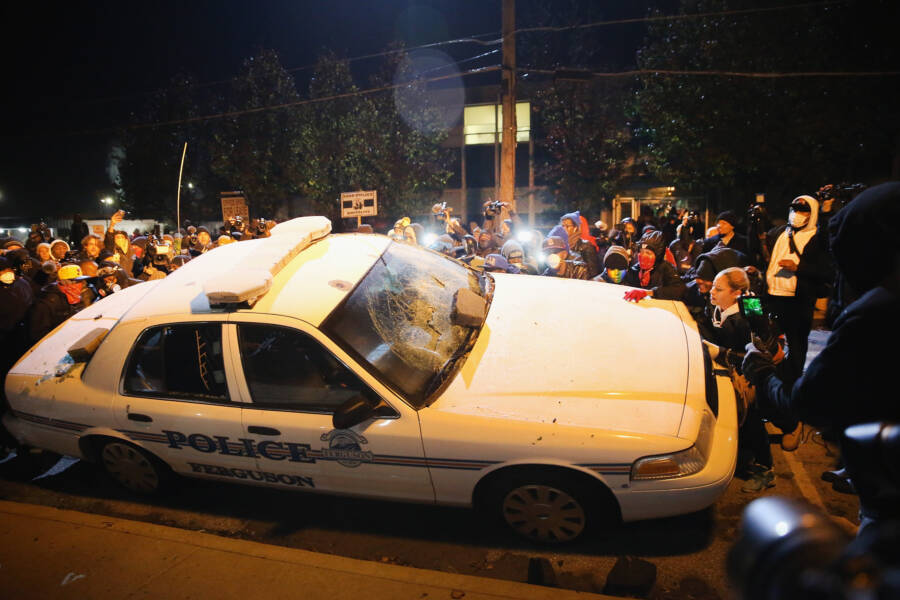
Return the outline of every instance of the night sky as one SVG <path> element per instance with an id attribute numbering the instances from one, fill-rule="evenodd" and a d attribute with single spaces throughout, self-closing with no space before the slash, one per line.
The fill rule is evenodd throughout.
<path id="1" fill-rule="evenodd" d="M 327 48 L 346 58 L 382 51 L 391 40 L 400 39 L 410 46 L 481 34 L 501 32 L 501 0 L 266 0 L 255 2 L 190 0 L 186 1 L 155 0 L 151 2 L 106 2 L 53 5 L 5 2 L 0 12 L 3 65 L 3 118 L 0 137 L 0 217 L 38 217 L 77 211 L 99 213 L 98 199 L 112 190 L 105 170 L 114 128 L 128 123 L 130 113 L 139 112 L 150 94 L 180 72 L 191 73 L 199 82 L 211 82 L 235 76 L 243 60 L 262 48 L 275 48 L 287 69 L 311 65 L 318 53 Z M 645 4 L 615 1 L 593 3 L 594 19 L 646 15 Z M 457 60 L 483 52 L 484 46 L 460 45 L 445 49 Z M 626 63 L 633 55 L 632 42 L 611 49 Z M 519 27 L 534 25 L 523 12 L 528 2 L 519 1 Z M 301 70 L 297 75 L 301 94 L 304 89 Z"/>

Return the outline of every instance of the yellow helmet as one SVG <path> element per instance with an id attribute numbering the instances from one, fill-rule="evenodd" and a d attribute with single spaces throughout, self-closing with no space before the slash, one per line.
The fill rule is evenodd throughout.
<path id="1" fill-rule="evenodd" d="M 58 279 L 63 280 L 73 280 L 82 277 L 83 275 L 82 271 L 79 265 L 72 264 L 68 264 L 58 268 L 57 275 Z"/>

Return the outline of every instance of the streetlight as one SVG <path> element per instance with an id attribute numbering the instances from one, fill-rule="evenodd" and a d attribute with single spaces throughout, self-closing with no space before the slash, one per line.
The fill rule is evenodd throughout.
<path id="1" fill-rule="evenodd" d="M 112 205 L 114 201 L 113 202 L 113 198 L 109 196 L 105 196 L 99 201 L 103 204 L 106 205 Z"/>

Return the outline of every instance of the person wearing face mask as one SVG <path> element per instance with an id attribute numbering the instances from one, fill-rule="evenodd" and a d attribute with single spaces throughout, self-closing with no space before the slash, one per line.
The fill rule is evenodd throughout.
<path id="1" fill-rule="evenodd" d="M 586 265 L 570 253 L 567 240 L 561 236 L 551 235 L 542 241 L 542 250 L 546 256 L 545 260 L 547 267 L 541 275 L 562 278 L 588 280 Z"/>
<path id="2" fill-rule="evenodd" d="M 31 285 L 16 274 L 14 267 L 6 257 L 0 256 L 0 416 L 8 408 L 4 394 L 6 374 L 16 361 L 28 349 L 28 340 L 25 319 L 34 301 Z M 0 423 L 0 446 L 13 447 L 16 443 Z"/>
<path id="3" fill-rule="evenodd" d="M 620 223 L 617 229 L 611 234 L 609 238 L 611 245 L 617 245 L 625 249 L 630 262 L 637 253 L 638 248 L 637 223 L 630 217 L 625 217 Z"/>
<path id="4" fill-rule="evenodd" d="M 35 301 L 28 318 L 28 333 L 29 343 L 33 345 L 62 322 L 90 304 L 92 294 L 85 284 L 85 280 L 90 278 L 83 275 L 81 268 L 76 264 L 65 264 L 57 271 L 57 281 L 45 286 Z"/>
<path id="5" fill-rule="evenodd" d="M 770 252 L 771 258 L 765 273 L 768 292 L 766 303 L 787 340 L 787 363 L 795 378 L 801 375 L 805 363 L 815 304 L 820 289 L 828 280 L 828 260 L 825 249 L 817 233 L 818 201 L 810 195 L 796 197 L 791 203 L 787 225 L 770 231 L 768 238 L 775 240 Z"/>
<path id="6" fill-rule="evenodd" d="M 629 265 L 628 255 L 624 247 L 612 245 L 606 252 L 603 260 L 604 270 L 592 280 L 615 284 L 623 284 Z"/>
<path id="7" fill-rule="evenodd" d="M 673 265 L 665 260 L 665 245 L 663 235 L 660 231 L 651 231 L 640 240 L 637 263 L 628 270 L 624 281 L 625 285 L 638 289 L 629 290 L 625 295 L 625 300 L 637 302 L 647 297 L 668 300 L 681 300 L 685 291 L 685 284 L 678 276 Z"/>
<path id="8" fill-rule="evenodd" d="M 502 247 L 500 253 L 509 263 L 519 269 L 521 273 L 536 275 L 538 272 L 536 264 L 530 259 L 526 258 L 524 250 L 521 244 L 516 240 L 507 240 Z"/>

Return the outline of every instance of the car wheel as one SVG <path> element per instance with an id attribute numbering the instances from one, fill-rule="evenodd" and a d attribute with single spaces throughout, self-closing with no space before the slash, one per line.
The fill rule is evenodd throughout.
<path id="1" fill-rule="evenodd" d="M 140 494 L 152 494 L 157 492 L 163 487 L 167 474 L 164 466 L 156 458 L 139 448 L 128 443 L 117 441 L 110 441 L 103 446 L 100 452 L 100 459 L 106 472 L 120 485 L 133 492 Z"/>
<path id="2" fill-rule="evenodd" d="M 542 474 L 532 477 L 522 474 L 506 480 L 498 487 L 494 497 L 495 505 L 506 525 L 522 537 L 541 543 L 562 543 L 574 541 L 588 528 L 592 520 L 592 509 L 589 500 L 592 495 L 583 486 L 565 477 L 548 474 Z"/>

